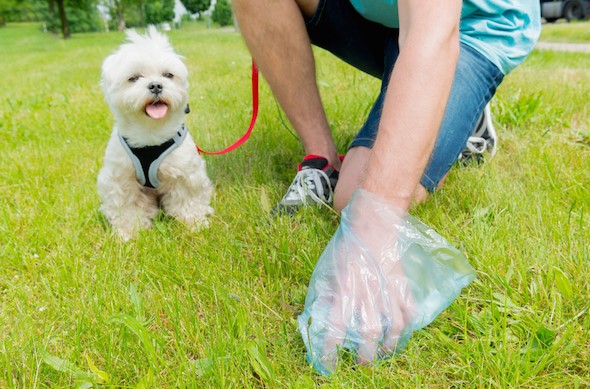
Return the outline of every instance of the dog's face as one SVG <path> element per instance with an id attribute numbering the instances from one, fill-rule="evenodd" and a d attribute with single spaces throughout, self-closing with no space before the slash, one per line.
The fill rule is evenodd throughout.
<path id="1" fill-rule="evenodd" d="M 150 27 L 146 35 L 142 36 L 133 31 L 127 31 L 128 43 L 122 44 L 118 50 L 105 59 L 102 68 L 102 79 L 101 84 L 107 101 L 115 117 L 116 122 L 130 124 L 134 126 L 142 126 L 149 130 L 175 125 L 177 121 L 182 121 L 188 101 L 188 71 L 180 56 L 175 53 L 165 35 L 158 33 L 154 27 Z"/>

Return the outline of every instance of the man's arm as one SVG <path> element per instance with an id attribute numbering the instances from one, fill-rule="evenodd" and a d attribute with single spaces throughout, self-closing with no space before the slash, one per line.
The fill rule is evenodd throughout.
<path id="1" fill-rule="evenodd" d="M 362 188 L 386 198 L 402 209 L 407 210 L 432 151 L 450 91 L 459 52 L 459 24 L 462 1 L 456 0 L 442 2 L 437 0 L 420 1 L 412 0 L 399 0 L 400 39 L 400 54 L 391 75 L 390 85 L 385 100 L 378 135 L 368 163 L 366 177 L 361 184 Z"/>

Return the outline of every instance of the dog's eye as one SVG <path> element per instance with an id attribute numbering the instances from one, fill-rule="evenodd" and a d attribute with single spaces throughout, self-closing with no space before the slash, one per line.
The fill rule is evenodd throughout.
<path id="1" fill-rule="evenodd" d="M 171 73 L 167 72 L 162 75 L 167 78 L 172 79 L 174 78 L 174 75 Z"/>
<path id="2" fill-rule="evenodd" d="M 133 83 L 137 81 L 140 77 L 139 75 L 135 75 L 128 78 L 129 83 L 130 82 Z"/>

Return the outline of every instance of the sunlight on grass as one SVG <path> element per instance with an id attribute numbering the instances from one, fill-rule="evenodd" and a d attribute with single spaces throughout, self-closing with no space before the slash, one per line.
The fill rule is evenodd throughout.
<path id="1" fill-rule="evenodd" d="M 576 22 L 566 23 L 565 21 L 556 23 L 547 23 L 543 24 L 540 39 L 545 41 L 554 42 L 586 43 L 590 43 L 590 20 L 585 20 Z"/>
<path id="2" fill-rule="evenodd" d="M 102 60 L 123 41 L 122 33 L 76 35 L 69 41 L 57 40 L 29 24 L 0 28 L 2 89 L 0 93 L 0 188 L 0 388 L 65 387 L 250 388 L 267 387 L 590 387 L 590 277 L 590 120 L 588 98 L 590 54 L 537 51 L 502 84 L 491 105 L 500 139 L 499 151 L 492 163 L 453 169 L 442 191 L 412 212 L 463 251 L 478 272 L 478 278 L 433 324 L 415 334 L 404 353 L 371 367 L 342 363 L 332 378 L 319 377 L 306 362 L 296 320 L 303 307 L 307 285 L 316 262 L 339 222 L 327 209 L 311 208 L 289 218 L 270 219 L 268 212 L 289 184 L 303 152 L 265 83 L 261 82 L 260 117 L 251 139 L 237 151 L 221 156 L 204 156 L 216 189 L 211 227 L 194 235 L 179 223 L 161 216 L 152 228 L 127 244 L 120 242 L 100 214 L 95 180 L 113 122 L 98 85 Z M 191 75 L 189 128 L 196 142 L 205 149 L 220 149 L 239 137 L 247 128 L 250 112 L 250 57 L 238 33 L 191 26 L 170 33 L 172 43 L 185 58 Z M 366 115 L 379 86 L 377 81 L 347 67 L 321 50 L 316 51 L 321 92 L 340 152 L 344 150 Z M 582 41 L 588 24 L 567 24 Z M 544 27 L 544 37 L 557 36 L 562 24 Z"/>

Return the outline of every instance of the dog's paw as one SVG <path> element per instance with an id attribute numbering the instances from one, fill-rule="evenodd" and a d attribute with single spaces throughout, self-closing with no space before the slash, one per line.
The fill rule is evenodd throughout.
<path id="1" fill-rule="evenodd" d="M 136 233 L 133 231 L 126 231 L 119 229 L 116 230 L 117 235 L 123 242 L 127 242 L 129 241 L 136 236 Z"/>
<path id="2" fill-rule="evenodd" d="M 151 221 L 145 221 L 145 220 L 140 223 L 129 224 L 123 225 L 113 226 L 117 235 L 123 242 L 127 242 L 135 238 L 138 234 L 140 230 L 149 229 L 152 225 Z"/>
<path id="3" fill-rule="evenodd" d="M 112 214 L 104 211 L 103 209 L 104 214 L 117 235 L 122 241 L 126 242 L 136 237 L 139 231 L 142 230 L 151 228 L 154 215 L 141 213 L 121 213 L 117 212 Z"/>
<path id="4" fill-rule="evenodd" d="M 198 232 L 204 229 L 210 228 L 209 227 L 209 221 L 207 218 L 203 218 L 199 220 L 195 220 L 189 223 L 186 223 L 189 229 L 193 232 Z"/>
<path id="5" fill-rule="evenodd" d="M 201 205 L 199 206 L 193 206 L 190 210 L 190 212 L 186 212 L 178 214 L 170 215 L 172 216 L 186 225 L 194 232 L 204 229 L 209 227 L 209 223 L 208 216 L 214 213 L 213 207 Z"/>

